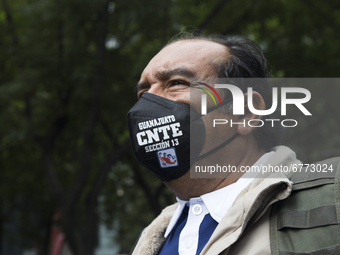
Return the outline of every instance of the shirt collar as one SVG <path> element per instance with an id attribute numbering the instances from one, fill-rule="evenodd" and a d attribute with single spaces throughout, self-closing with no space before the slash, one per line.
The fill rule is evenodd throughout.
<path id="1" fill-rule="evenodd" d="M 169 235 L 171 231 L 177 222 L 177 221 L 182 213 L 183 210 L 185 206 L 188 202 L 189 201 L 180 200 L 180 199 L 176 197 L 176 201 L 177 200 L 179 204 L 176 209 L 170 221 L 166 231 L 164 235 L 165 239 Z"/>
<path id="2" fill-rule="evenodd" d="M 192 200 L 196 200 L 201 199 L 206 206 L 212 218 L 213 218 L 218 224 L 221 220 L 227 213 L 233 204 L 239 194 L 252 182 L 256 176 L 256 173 L 246 173 L 234 183 L 222 188 L 209 193 L 203 195 L 199 198 L 192 198 L 188 201 L 182 200 L 176 197 L 179 204 L 174 213 L 170 221 L 164 236 L 166 239 L 169 234 L 177 222 L 185 206 L 185 205 L 189 205 Z M 253 166 L 260 166 L 265 164 L 274 153 L 275 152 L 268 152 L 261 157 Z"/>

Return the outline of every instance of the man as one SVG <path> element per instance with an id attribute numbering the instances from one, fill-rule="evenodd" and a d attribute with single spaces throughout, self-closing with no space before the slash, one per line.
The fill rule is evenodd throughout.
<path id="1" fill-rule="evenodd" d="M 243 115 L 231 115 L 230 102 L 220 109 L 209 108 L 207 116 L 195 119 L 200 120 L 198 133 L 202 133 L 205 139 L 193 138 L 195 146 L 190 146 L 189 131 L 189 118 L 199 110 L 190 100 L 193 94 L 193 80 L 202 80 L 212 78 L 267 78 L 266 61 L 259 47 L 249 39 L 241 38 L 206 37 L 184 36 L 164 47 L 147 65 L 136 88 L 139 100 L 128 114 L 129 129 L 135 155 L 139 162 L 161 179 L 176 195 L 178 203 L 168 207 L 144 230 L 135 246 L 132 254 L 278 254 L 308 254 L 312 251 L 317 251 L 323 254 L 340 250 L 338 240 L 329 239 L 325 242 L 311 242 L 310 239 L 325 232 L 337 235 L 340 216 L 335 220 L 328 222 L 317 217 L 312 219 L 312 227 L 319 227 L 313 236 L 309 227 L 299 223 L 306 211 L 318 208 L 328 216 L 340 211 L 334 204 L 332 211 L 324 208 L 328 204 L 304 205 L 302 209 L 296 206 L 276 208 L 279 200 L 296 202 L 302 193 L 288 198 L 291 194 L 294 180 L 299 184 L 298 189 L 327 186 L 330 190 L 334 190 L 334 173 L 327 177 L 328 183 L 317 177 L 296 178 L 289 175 L 290 179 L 282 173 L 271 173 L 261 179 L 242 175 L 241 167 L 269 165 L 276 166 L 289 166 L 299 164 L 294 152 L 283 146 L 278 146 L 282 130 L 280 126 L 271 127 L 266 123 L 265 127 L 257 128 L 253 125 L 234 125 L 217 132 L 208 125 L 208 115 L 220 120 L 227 118 L 236 123 L 254 121 L 262 118 L 246 109 Z M 222 158 L 224 163 L 234 166 L 237 174 L 230 173 L 226 178 L 191 178 L 189 169 L 193 170 L 193 163 L 199 165 L 203 162 L 215 162 Z M 255 85 L 251 95 L 253 106 L 259 110 L 266 110 L 272 105 L 270 87 L 265 83 Z M 159 152 L 172 155 L 174 164 L 168 164 L 161 160 Z M 299 232 L 302 239 L 297 239 L 295 229 L 304 228 L 307 232 Z M 224 102 L 228 102 L 229 94 L 219 91 Z M 338 162 L 333 160 L 328 164 L 337 169 Z M 239 84 L 246 98 L 246 85 Z M 297 216 L 297 223 L 288 220 Z M 307 185 L 303 184 L 305 179 L 311 182 Z M 327 231 L 319 226 L 329 226 Z M 312 211 L 318 215 L 318 211 Z"/>

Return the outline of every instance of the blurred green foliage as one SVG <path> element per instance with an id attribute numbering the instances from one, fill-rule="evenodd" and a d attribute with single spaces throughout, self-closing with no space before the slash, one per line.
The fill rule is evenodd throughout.
<path id="1" fill-rule="evenodd" d="M 329 0 L 320 2 L 316 0 L 302 1 L 276 0 L 272 1 L 238 0 L 186 0 L 159 1 L 143 0 L 118 1 L 62 0 L 12 1 L 2 0 L 0 12 L 0 238 L 17 240 L 19 246 L 26 247 L 36 245 L 42 255 L 47 251 L 51 219 L 55 212 L 62 212 L 62 221 L 56 223 L 64 230 L 75 254 L 92 254 L 97 242 L 96 230 L 99 220 L 117 231 L 116 240 L 120 247 L 130 248 L 141 230 L 160 212 L 161 208 L 174 201 L 173 195 L 151 174 L 140 167 L 131 154 L 125 116 L 136 100 L 133 90 L 143 69 L 151 58 L 177 33 L 198 28 L 205 34 L 212 33 L 245 36 L 254 40 L 261 46 L 271 65 L 273 77 L 337 77 L 340 69 L 340 2 Z M 338 104 L 339 86 L 325 84 L 325 88 L 318 87 L 311 93 L 319 98 L 307 107 L 317 117 L 302 121 L 294 131 L 288 130 L 284 143 L 290 145 L 304 161 L 313 161 L 339 154 L 340 137 L 336 126 L 339 122 Z M 4 225 L 14 222 L 19 228 L 11 238 Z M 85 251 L 79 246 L 88 243 Z M 29 242 L 20 243 L 23 239 Z"/>

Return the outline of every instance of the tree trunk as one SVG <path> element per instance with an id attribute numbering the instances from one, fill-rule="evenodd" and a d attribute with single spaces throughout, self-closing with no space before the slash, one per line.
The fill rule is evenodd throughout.
<path id="1" fill-rule="evenodd" d="M 98 47 L 96 77 L 94 83 L 94 92 L 92 102 L 92 106 L 89 115 L 87 129 L 84 140 L 84 148 L 82 161 L 78 179 L 77 179 L 73 189 L 67 196 L 67 201 L 63 206 L 63 211 L 62 216 L 63 226 L 66 236 L 68 242 L 74 255 L 93 255 L 95 249 L 97 245 L 98 235 L 98 213 L 97 213 L 99 189 L 97 192 L 90 192 L 86 205 L 85 226 L 79 226 L 79 222 L 77 222 L 77 204 L 84 191 L 84 187 L 90 172 L 91 168 L 93 145 L 94 129 L 98 121 L 100 109 L 100 100 L 102 88 L 104 84 L 104 75 L 106 48 L 106 42 L 108 26 L 108 8 L 109 0 L 104 5 L 100 13 L 100 18 L 98 23 L 99 29 Z M 104 179 L 105 181 L 108 172 L 105 168 L 105 163 L 102 171 L 106 172 Z M 113 162 L 110 162 L 109 169 Z"/>

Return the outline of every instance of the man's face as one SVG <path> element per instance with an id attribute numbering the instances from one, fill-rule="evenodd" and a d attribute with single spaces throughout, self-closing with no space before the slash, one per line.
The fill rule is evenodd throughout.
<path id="1" fill-rule="evenodd" d="M 179 41 L 169 45 L 163 49 L 152 59 L 144 70 L 136 89 L 139 98 L 146 92 L 171 100 L 190 105 L 190 82 L 193 80 L 203 80 L 209 78 L 217 78 L 216 70 L 220 65 L 228 59 L 229 54 L 226 46 L 210 41 L 196 39 Z M 233 121 L 240 121 L 238 116 L 230 116 L 222 111 L 215 110 L 201 117 L 205 125 L 205 141 L 200 155 L 207 153 L 216 148 L 237 133 L 242 134 L 237 139 L 238 141 L 224 147 L 203 160 L 210 160 L 206 165 L 210 162 L 214 162 L 223 157 L 224 161 L 234 165 L 240 165 L 244 158 L 248 162 L 255 162 L 259 157 L 253 153 L 248 152 L 254 149 L 252 136 L 247 136 L 251 131 L 241 125 L 222 128 L 216 131 L 212 126 L 205 123 L 212 123 L 211 118 L 223 119 L 228 118 L 233 118 Z M 190 171 L 178 178 L 166 183 L 167 186 L 181 199 L 187 200 L 192 197 L 197 197 L 201 195 L 217 189 L 222 182 L 226 185 L 230 184 L 229 180 L 221 179 L 212 179 L 190 178 Z M 194 105 L 196 100 L 192 100 L 191 106 L 199 112 L 197 105 Z M 199 93 L 192 93 L 193 99 L 196 99 L 196 94 L 200 95 L 200 90 L 194 90 Z M 260 106 L 256 109 L 263 109 Z"/>
<path id="2" fill-rule="evenodd" d="M 190 104 L 190 83 L 191 79 L 196 79 L 217 78 L 216 70 L 221 63 L 227 59 L 228 51 L 226 47 L 217 43 L 209 41 L 196 39 L 194 40 L 187 40 L 179 41 L 169 45 L 160 51 L 149 63 L 142 73 L 141 78 L 137 86 L 137 92 L 138 98 L 146 91 L 149 93 L 182 103 Z M 226 139 L 236 132 L 235 128 L 223 129 L 221 136 L 217 135 L 216 130 L 212 130 L 212 126 L 206 125 L 205 133 L 206 131 L 204 147 L 201 153 L 205 153 L 220 144 L 223 139 Z M 226 118 L 225 114 L 215 111 L 213 116 L 216 118 Z M 199 111 L 199 105 L 196 105 L 201 100 L 191 100 L 195 105 L 191 105 L 196 111 Z M 199 97 L 201 92 L 197 90 Z M 205 121 L 206 116 L 201 119 Z M 211 113 L 208 118 L 212 118 Z"/>
<path id="3" fill-rule="evenodd" d="M 175 101 L 187 104 L 190 104 L 190 79 L 195 78 L 211 78 L 216 77 L 216 68 L 229 55 L 226 47 L 217 43 L 204 40 L 183 40 L 171 44 L 160 51 L 149 63 L 142 73 L 141 78 L 137 86 L 137 92 L 138 98 L 146 91 L 153 94 Z"/>

